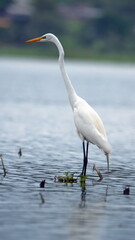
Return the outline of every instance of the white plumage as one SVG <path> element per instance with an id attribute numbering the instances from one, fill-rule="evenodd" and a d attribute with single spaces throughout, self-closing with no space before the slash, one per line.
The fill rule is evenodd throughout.
<path id="1" fill-rule="evenodd" d="M 109 172 L 109 155 L 111 151 L 111 147 L 109 142 L 108 141 L 105 129 L 103 123 L 101 119 L 94 109 L 83 99 L 77 95 L 75 90 L 73 87 L 71 82 L 65 69 L 64 58 L 64 51 L 62 46 L 60 42 L 56 36 L 50 33 L 49 33 L 40 37 L 26 41 L 27 43 L 32 42 L 38 42 L 36 41 L 43 42 L 52 42 L 57 46 L 59 53 L 59 63 L 62 76 L 67 90 L 69 101 L 71 105 L 73 112 L 74 120 L 77 131 L 77 132 L 83 143 L 83 156 L 84 154 L 83 162 L 82 175 L 86 175 L 86 171 L 88 159 L 88 149 L 89 143 L 95 144 L 98 147 L 102 150 L 103 150 L 107 158 L 108 170 Z"/>
<path id="2" fill-rule="evenodd" d="M 94 109 L 84 100 L 80 98 L 76 102 L 74 106 L 74 120 L 77 131 L 78 134 L 82 141 L 85 140 L 91 143 L 96 145 L 106 153 L 110 153 L 111 151 L 111 147 L 108 141 L 103 123 L 101 119 Z"/>

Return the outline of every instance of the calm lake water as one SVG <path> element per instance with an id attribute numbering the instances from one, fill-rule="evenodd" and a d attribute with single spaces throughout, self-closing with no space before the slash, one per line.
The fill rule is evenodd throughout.
<path id="1" fill-rule="evenodd" d="M 88 167 L 87 174 L 92 176 L 87 179 L 85 186 L 81 186 L 80 181 L 71 185 L 62 183 L 55 182 L 54 177 L 64 175 L 66 171 L 75 172 L 76 176 L 81 172 L 82 164 L 82 155 L 81 142 L 77 136 L 74 125 L 72 116 L 72 112 L 69 105 L 65 88 L 59 69 L 57 60 L 52 61 L 42 60 L 2 58 L 0 58 L 0 152 L 3 156 L 4 162 L 7 172 L 4 178 L 1 164 L 0 166 L 0 238 L 6 240 L 23 240 L 25 239 L 40 240 L 44 239 L 55 240 L 63 239 L 68 240 L 108 240 L 130 240 L 134 239 L 135 233 L 135 66 L 123 64 L 101 64 L 85 62 L 66 62 L 68 72 L 74 86 L 78 94 L 89 102 L 96 110 L 103 119 L 113 151 L 110 158 L 110 172 L 109 177 L 106 172 L 107 166 L 105 156 L 96 146 L 90 146 L 89 162 Z M 98 183 L 98 179 L 97 173 L 92 170 L 94 162 L 103 175 L 103 180 Z M 130 195 L 123 195 L 123 191 L 126 187 L 130 188 Z M 40 188 L 40 183 L 43 179 L 47 180 L 45 188 Z M 19 158 L 18 153 L 20 147 L 22 150 L 22 157 Z"/>

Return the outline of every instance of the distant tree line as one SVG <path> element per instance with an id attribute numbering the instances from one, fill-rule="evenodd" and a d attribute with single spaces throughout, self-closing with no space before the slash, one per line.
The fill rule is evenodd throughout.
<path id="1" fill-rule="evenodd" d="M 80 47 L 89 49 L 89 48 L 93 49 L 98 52 L 111 52 L 115 51 L 122 52 L 131 52 L 135 51 L 135 0 L 124 0 L 120 1 L 116 0 L 68 0 L 65 1 L 61 0 L 31 0 L 32 12 L 28 19 L 22 18 L 14 19 L 11 24 L 9 28 L 3 29 L 0 28 L 0 33 L 1 37 L 0 42 L 4 42 L 21 43 L 26 39 L 32 36 L 37 36 L 45 33 L 46 32 L 51 32 L 61 37 L 64 42 L 64 44 L 73 48 L 77 46 Z M 74 11 L 75 7 L 80 5 L 80 8 L 85 5 L 96 9 L 100 9 L 103 13 L 98 17 L 74 18 L 68 16 L 64 16 L 58 11 L 59 7 L 64 5 L 69 6 L 71 11 Z M 13 0 L 0 0 L 0 14 L 2 15 L 4 11 L 6 11 L 7 6 L 13 2 Z"/>

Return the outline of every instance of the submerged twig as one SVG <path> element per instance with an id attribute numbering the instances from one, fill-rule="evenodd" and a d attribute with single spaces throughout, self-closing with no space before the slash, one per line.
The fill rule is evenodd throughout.
<path id="1" fill-rule="evenodd" d="M 21 147 L 18 152 L 19 157 L 20 157 L 21 159 L 22 153 Z"/>
<path id="2" fill-rule="evenodd" d="M 97 168 L 95 164 L 93 166 L 93 172 L 95 170 L 97 173 L 101 181 L 103 178 L 103 177 L 101 173 L 98 168 Z"/>
<path id="3" fill-rule="evenodd" d="M 3 169 L 4 173 L 4 178 L 6 175 L 6 167 L 5 169 L 3 158 L 1 153 L 0 156 L 0 157 Z"/>

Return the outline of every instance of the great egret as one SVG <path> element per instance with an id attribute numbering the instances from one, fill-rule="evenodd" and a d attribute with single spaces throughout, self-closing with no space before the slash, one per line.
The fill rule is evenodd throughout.
<path id="1" fill-rule="evenodd" d="M 78 96 L 74 88 L 73 87 L 71 82 L 66 71 L 64 61 L 64 50 L 61 43 L 60 42 L 56 36 L 50 33 L 46 33 L 48 34 L 45 34 L 40 37 L 29 40 L 24 43 L 39 42 L 50 42 L 54 43 L 57 47 L 59 52 L 59 61 L 60 69 L 62 76 L 64 80 L 68 95 L 69 101 L 71 105 L 73 111 L 74 121 L 77 131 L 78 135 L 82 141 L 83 151 L 83 162 L 82 175 L 86 176 L 86 172 L 88 160 L 88 151 L 89 143 L 95 144 L 98 147 L 102 150 L 103 150 L 105 154 L 107 159 L 107 163 L 108 171 L 109 173 L 109 154 L 111 151 L 111 147 L 108 141 L 105 129 L 102 121 L 98 114 L 96 112 L 85 100 Z"/>

